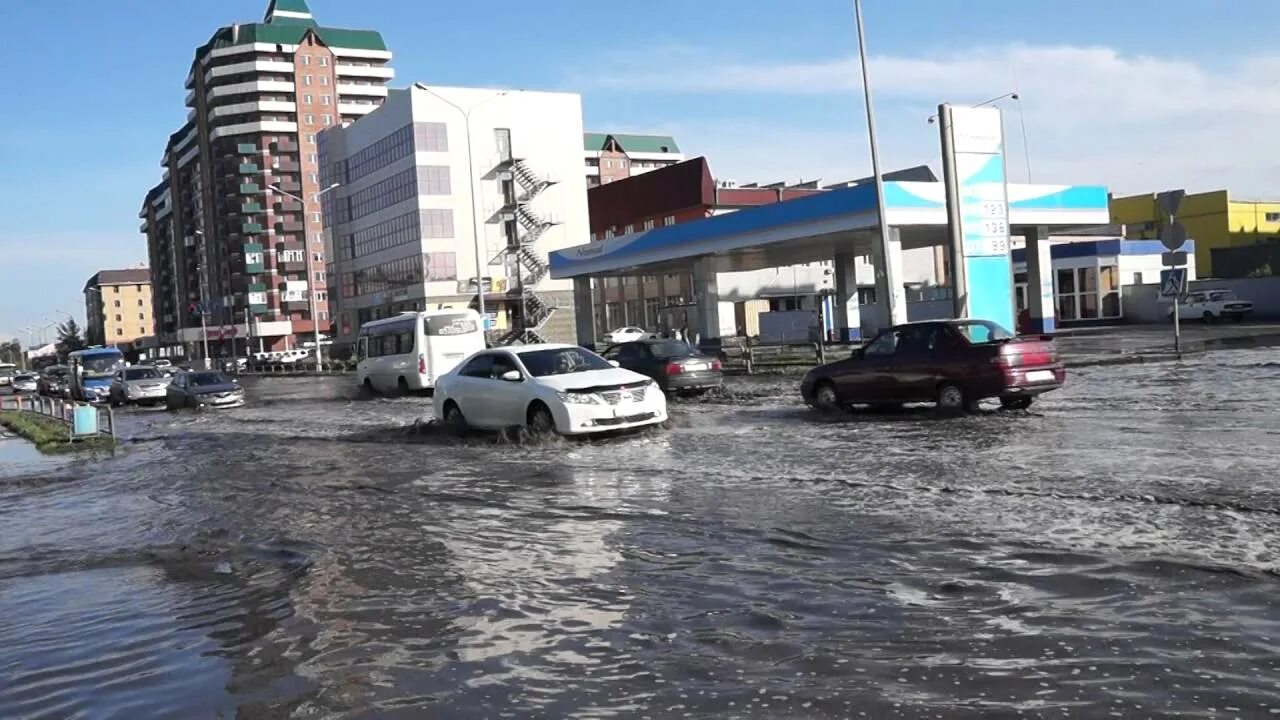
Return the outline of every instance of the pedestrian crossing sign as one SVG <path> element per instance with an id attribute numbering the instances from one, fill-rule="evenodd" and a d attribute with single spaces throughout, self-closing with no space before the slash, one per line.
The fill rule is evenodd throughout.
<path id="1" fill-rule="evenodd" d="M 1161 271 L 1160 294 L 1163 297 L 1181 297 L 1185 290 L 1186 268 L 1172 268 Z"/>

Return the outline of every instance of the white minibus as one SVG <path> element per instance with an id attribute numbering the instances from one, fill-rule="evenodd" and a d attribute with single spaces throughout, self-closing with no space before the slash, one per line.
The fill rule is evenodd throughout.
<path id="1" fill-rule="evenodd" d="M 398 391 L 403 393 L 434 388 L 435 379 L 448 372 L 468 356 L 485 348 L 486 344 L 479 314 L 471 309 L 439 309 L 416 312 L 404 312 L 397 316 L 364 324 L 359 331 L 357 350 L 357 382 L 367 389 L 382 392 Z"/>

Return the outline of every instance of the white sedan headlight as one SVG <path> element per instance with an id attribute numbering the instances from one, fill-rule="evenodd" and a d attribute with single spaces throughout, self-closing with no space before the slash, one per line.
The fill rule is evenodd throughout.
<path id="1" fill-rule="evenodd" d="M 570 392 L 556 392 L 557 396 L 561 401 L 571 404 L 582 404 L 591 405 L 600 404 L 600 399 L 596 394 L 592 393 Z"/>

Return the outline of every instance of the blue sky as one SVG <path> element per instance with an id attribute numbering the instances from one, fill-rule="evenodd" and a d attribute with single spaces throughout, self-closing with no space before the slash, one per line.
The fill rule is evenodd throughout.
<path id="1" fill-rule="evenodd" d="M 1266 50 L 1271 28 L 1280 27 L 1280 2 L 1262 0 L 1209 4 L 1201 0 L 1076 0 L 1072 2 L 864 0 L 885 166 L 938 162 L 936 130 L 925 121 L 939 101 L 976 102 L 1019 88 L 1036 182 L 1102 182 L 1121 194 L 1181 186 L 1194 190 L 1228 187 L 1239 196 L 1280 196 L 1277 127 L 1280 51 Z M 310 0 L 321 24 L 379 29 L 396 55 L 397 87 L 418 80 L 430 83 L 581 91 L 587 128 L 672 132 L 687 153 L 707 155 L 717 176 L 743 181 L 834 180 L 869 172 L 851 0 L 648 0 L 640 2 L 569 0 L 493 0 L 484 4 L 384 0 Z M 93 272 L 146 260 L 136 215 L 144 192 L 157 181 L 163 141 L 185 120 L 182 83 L 194 51 L 219 25 L 260 20 L 267 1 L 65 0 L 59 3 L 0 2 L 0 24 L 11 29 L 0 49 L 0 94 L 6 106 L 0 122 L 0 338 L 68 311 L 83 319 L 82 285 Z M 1023 181 L 1024 154 L 1010 124 L 1010 177 Z M 1007 123 L 1017 122 L 1018 105 L 1007 105 Z"/>

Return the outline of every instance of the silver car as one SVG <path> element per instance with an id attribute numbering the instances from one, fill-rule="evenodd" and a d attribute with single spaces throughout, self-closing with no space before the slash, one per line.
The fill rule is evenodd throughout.
<path id="1" fill-rule="evenodd" d="M 109 390 L 109 399 L 112 406 L 131 404 L 153 405 L 165 402 L 167 389 L 172 380 L 154 367 L 144 366 L 136 366 L 123 369 L 115 374 Z"/>

